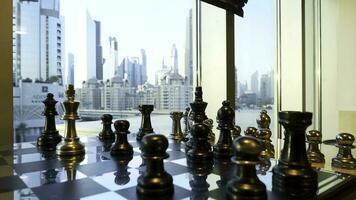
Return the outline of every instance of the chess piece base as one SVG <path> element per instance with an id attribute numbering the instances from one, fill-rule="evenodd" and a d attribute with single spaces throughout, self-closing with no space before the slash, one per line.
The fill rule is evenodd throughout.
<path id="1" fill-rule="evenodd" d="M 307 154 L 309 162 L 316 163 L 325 163 L 325 159 L 323 154 L 319 152 L 307 152 Z"/>
<path id="2" fill-rule="evenodd" d="M 37 141 L 37 145 L 40 150 L 55 150 L 58 143 L 61 142 L 62 138 L 57 131 L 54 132 L 49 134 L 50 133 L 44 133 L 40 136 L 38 137 Z"/>
<path id="3" fill-rule="evenodd" d="M 251 182 L 250 184 L 245 181 L 238 179 L 234 179 L 227 184 L 226 193 L 226 195 L 227 199 L 238 200 L 267 200 L 267 196 L 266 189 L 265 185 L 260 181 L 256 182 Z"/>
<path id="4" fill-rule="evenodd" d="M 138 182 L 136 189 L 138 195 L 147 196 L 161 197 L 166 196 L 171 196 L 174 192 L 173 179 L 171 175 L 165 172 L 160 174 L 162 175 L 158 176 L 143 175 L 139 177 L 137 182 Z"/>
<path id="5" fill-rule="evenodd" d="M 83 144 L 79 141 L 79 138 L 74 138 L 76 139 L 66 139 L 57 145 L 57 152 L 56 150 L 57 155 L 62 156 L 72 156 L 85 154 L 85 148 Z"/>
<path id="6" fill-rule="evenodd" d="M 349 159 L 340 159 L 336 157 L 332 159 L 332 167 L 338 168 L 349 169 L 356 169 L 356 159 L 351 158 Z"/>
<path id="7" fill-rule="evenodd" d="M 281 165 L 277 165 L 273 168 L 272 183 L 272 190 L 283 195 L 287 195 L 288 197 L 293 198 L 298 197 L 299 199 L 315 197 L 318 187 L 317 173 L 311 168 L 305 168 L 289 166 Z"/>

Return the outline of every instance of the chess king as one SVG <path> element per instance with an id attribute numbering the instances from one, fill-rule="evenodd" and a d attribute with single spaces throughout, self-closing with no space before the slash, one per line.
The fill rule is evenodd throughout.
<path id="1" fill-rule="evenodd" d="M 80 103 L 77 101 L 75 101 L 75 93 L 74 86 L 72 85 L 68 85 L 66 90 L 66 94 L 67 100 L 65 101 L 61 104 L 65 112 L 62 118 L 65 122 L 65 126 L 64 141 L 63 141 L 57 145 L 57 152 L 56 150 L 57 155 L 62 156 L 71 156 L 84 155 L 85 151 L 84 144 L 81 143 L 78 136 L 77 135 L 75 124 L 75 120 L 81 119 L 80 118 L 77 112 Z"/>

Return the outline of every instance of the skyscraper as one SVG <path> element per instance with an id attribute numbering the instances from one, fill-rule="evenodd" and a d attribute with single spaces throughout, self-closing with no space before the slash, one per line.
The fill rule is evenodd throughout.
<path id="1" fill-rule="evenodd" d="M 118 52 L 118 43 L 116 37 L 109 37 L 109 50 L 107 53 L 107 54 L 104 65 L 104 80 L 106 80 L 110 79 L 115 76 L 117 76 L 122 79 L 123 79 L 124 74 L 123 73 L 123 69 L 119 67 Z"/>
<path id="2" fill-rule="evenodd" d="M 75 66 L 74 71 L 76 76 L 75 79 L 75 87 L 81 87 L 83 82 L 88 80 L 92 78 L 96 78 L 96 26 L 94 21 L 91 17 L 87 9 L 79 11 L 79 24 L 77 41 L 78 41 L 77 47 L 75 55 Z"/>
<path id="3" fill-rule="evenodd" d="M 74 54 L 72 53 L 68 53 L 68 58 L 67 73 L 67 84 L 74 84 L 74 62 L 75 64 L 74 58 Z"/>
<path id="4" fill-rule="evenodd" d="M 102 54 L 101 37 L 101 23 L 98 21 L 93 21 L 95 22 L 96 38 L 96 79 L 99 80 L 103 80 L 103 58 Z"/>
<path id="5" fill-rule="evenodd" d="M 255 71 L 251 76 L 251 86 L 250 84 L 251 90 L 252 92 L 258 95 L 259 87 L 259 76 L 258 71 Z"/>
<path id="6" fill-rule="evenodd" d="M 172 45 L 172 46 L 170 58 L 171 58 L 171 69 L 174 73 L 178 73 L 178 52 L 175 44 Z"/>
<path id="7" fill-rule="evenodd" d="M 13 26 L 14 30 L 13 39 L 14 48 L 13 53 L 14 72 L 15 82 L 18 82 L 19 80 L 28 78 L 34 81 L 46 81 L 63 83 L 64 56 L 64 18 L 59 15 L 59 0 L 50 0 L 42 1 L 38 0 L 26 1 L 21 1 L 13 0 Z"/>
<path id="8" fill-rule="evenodd" d="M 141 62 L 142 66 L 142 72 L 141 76 L 142 74 L 141 80 L 142 78 L 142 83 L 145 83 L 147 80 L 148 79 L 147 74 L 147 57 L 144 49 L 141 49 L 141 56 L 142 64 Z"/>
<path id="9" fill-rule="evenodd" d="M 192 85 L 193 83 L 193 53 L 192 30 L 193 32 L 192 23 L 192 9 L 189 10 L 189 15 L 186 20 L 186 27 L 185 54 L 185 59 L 184 74 L 188 81 L 188 84 Z"/>

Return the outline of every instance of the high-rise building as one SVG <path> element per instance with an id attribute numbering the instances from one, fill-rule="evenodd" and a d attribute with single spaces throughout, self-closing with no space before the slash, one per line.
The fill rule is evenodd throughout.
<path id="1" fill-rule="evenodd" d="M 171 58 L 171 69 L 174 73 L 178 73 L 178 52 L 175 44 L 172 45 L 172 46 L 170 58 Z"/>
<path id="2" fill-rule="evenodd" d="M 103 57 L 102 53 L 101 38 L 101 23 L 98 21 L 93 21 L 95 22 L 96 38 L 96 43 L 95 41 L 96 47 L 96 79 L 99 80 L 103 80 Z"/>
<path id="3" fill-rule="evenodd" d="M 105 59 L 103 72 L 104 70 L 104 74 L 103 76 L 104 80 L 110 80 L 112 77 L 117 76 L 123 79 L 124 74 L 123 69 L 119 67 L 118 52 L 118 43 L 116 38 L 114 37 L 109 37 L 109 50 Z"/>
<path id="4" fill-rule="evenodd" d="M 79 20 L 78 35 L 77 40 L 78 42 L 75 55 L 75 66 L 74 71 L 76 76 L 75 79 L 75 87 L 81 87 L 83 82 L 88 80 L 92 78 L 96 78 L 96 26 L 94 21 L 91 17 L 87 9 L 79 11 Z"/>
<path id="5" fill-rule="evenodd" d="M 147 81 L 148 77 L 147 76 L 147 58 L 146 53 L 144 49 L 141 49 L 141 58 L 142 64 L 141 62 L 142 66 L 142 74 L 141 72 L 142 78 L 141 76 L 142 83 L 148 82 Z"/>
<path id="6" fill-rule="evenodd" d="M 18 85 L 18 81 L 22 79 L 30 79 L 37 82 L 56 82 L 60 84 L 63 84 L 64 54 L 64 18 L 59 15 L 59 0 L 42 0 L 22 1 L 13 0 L 13 26 L 14 30 L 13 35 L 13 41 L 14 47 L 13 54 L 15 85 Z"/>
<path id="7" fill-rule="evenodd" d="M 273 103 L 273 69 L 272 71 L 265 74 L 262 74 L 260 80 L 260 95 L 261 103 L 264 104 L 269 104 Z"/>
<path id="8" fill-rule="evenodd" d="M 251 76 L 251 80 L 250 85 L 251 83 L 250 88 L 251 86 L 250 90 L 258 96 L 259 92 L 259 76 L 258 71 L 255 71 Z"/>
<path id="9" fill-rule="evenodd" d="M 68 62 L 67 67 L 67 84 L 74 84 L 74 62 L 75 64 L 74 58 L 74 54 L 72 53 L 68 53 L 68 59 L 67 57 Z"/>
<path id="10" fill-rule="evenodd" d="M 133 57 L 129 58 L 128 57 L 124 58 L 119 67 L 119 69 L 123 69 L 124 75 L 124 80 L 128 81 L 132 87 L 136 87 L 143 84 L 147 81 L 147 70 L 144 70 L 144 63 L 140 63 L 140 61 L 139 57 Z M 145 54 L 143 54 L 142 57 L 145 58 Z"/>
<path id="11" fill-rule="evenodd" d="M 160 80 L 162 76 L 170 71 L 165 63 L 164 57 L 162 60 L 162 67 L 161 69 L 156 71 L 155 76 L 155 85 L 157 86 L 159 84 L 159 80 Z"/>
<path id="12" fill-rule="evenodd" d="M 192 9 L 189 10 L 189 15 L 186 20 L 186 27 L 185 54 L 184 74 L 187 79 L 188 83 L 188 84 L 192 85 L 193 83 L 193 42 L 192 30 L 193 32 L 192 19 Z"/>
<path id="13" fill-rule="evenodd" d="M 91 78 L 90 80 L 84 81 L 82 87 L 77 89 L 76 93 L 77 97 L 77 99 L 81 102 L 80 105 L 81 109 L 92 109 L 97 110 L 102 109 L 102 104 L 101 100 L 102 100 L 101 96 L 102 90 L 103 85 L 104 85 L 102 81 L 101 82 L 96 79 L 97 78 Z"/>

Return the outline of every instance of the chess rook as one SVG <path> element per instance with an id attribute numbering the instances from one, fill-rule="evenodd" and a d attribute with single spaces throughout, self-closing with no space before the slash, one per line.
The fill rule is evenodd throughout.
<path id="1" fill-rule="evenodd" d="M 184 137 L 183 133 L 181 129 L 181 124 L 180 122 L 183 116 L 183 112 L 172 112 L 171 111 L 170 116 L 172 120 L 172 133 L 170 134 L 170 138 L 176 141 L 181 141 Z"/>
<path id="2" fill-rule="evenodd" d="M 233 108 L 231 106 L 229 101 L 223 101 L 222 103 L 222 107 L 218 110 L 217 115 L 218 126 L 217 129 L 221 131 L 220 132 L 219 138 L 217 144 L 214 145 L 213 148 L 214 157 L 218 159 L 220 158 L 225 159 L 229 159 L 233 154 L 232 142 L 232 138 L 231 133 L 234 128 L 234 122 L 235 112 Z"/>
<path id="3" fill-rule="evenodd" d="M 146 172 L 139 177 L 138 176 L 136 191 L 139 196 L 156 197 L 170 196 L 174 193 L 173 180 L 172 176 L 165 171 L 164 166 L 163 159 L 168 158 L 169 154 L 166 151 L 168 147 L 168 142 L 167 138 L 163 135 L 159 134 L 149 134 L 144 136 L 142 140 L 142 145 L 141 149 L 142 153 L 142 157 L 146 162 Z"/>
<path id="4" fill-rule="evenodd" d="M 200 123 L 207 119 L 209 119 L 208 118 L 205 113 L 205 110 L 207 106 L 207 103 L 203 101 L 202 94 L 203 96 L 202 87 L 199 86 L 195 88 L 195 97 L 194 102 L 190 103 L 191 110 L 189 118 L 194 122 L 192 123 Z M 192 147 L 193 143 L 193 139 L 191 135 L 188 137 L 188 141 L 186 143 L 185 149 L 187 153 Z"/>
<path id="5" fill-rule="evenodd" d="M 318 186 L 317 173 L 312 169 L 307 157 L 305 142 L 305 131 L 308 126 L 311 125 L 312 113 L 308 112 L 285 111 L 285 112 L 278 112 L 279 122 L 284 128 L 284 144 L 278 164 L 273 168 L 272 183 L 272 190 L 284 196 L 288 199 L 291 198 L 306 199 L 315 197 Z"/>
<path id="6" fill-rule="evenodd" d="M 44 110 L 41 114 L 45 116 L 45 123 L 44 130 L 38 138 L 37 141 L 37 146 L 42 150 L 55 150 L 58 143 L 61 142 L 62 138 L 56 128 L 55 117 L 58 114 L 55 108 L 57 102 L 53 97 L 55 96 L 51 93 L 47 93 L 47 98 L 42 102 L 45 106 Z"/>
<path id="7" fill-rule="evenodd" d="M 309 162 L 316 163 L 324 163 L 325 161 L 324 155 L 321 152 L 319 148 L 319 146 L 322 142 L 322 136 L 320 132 L 316 130 L 310 130 L 306 135 L 308 145 L 307 154 Z"/>
<path id="8" fill-rule="evenodd" d="M 136 138 L 137 140 L 141 140 L 146 134 L 154 133 L 151 122 L 150 114 L 151 114 L 154 108 L 154 106 L 152 105 L 139 105 L 139 107 L 138 108 L 141 113 L 142 116 L 141 121 L 141 125 L 137 134 Z"/>
<path id="9" fill-rule="evenodd" d="M 133 148 L 131 144 L 130 145 L 127 139 L 127 135 L 130 133 L 129 130 L 130 123 L 126 120 L 118 120 L 116 121 L 115 121 L 114 125 L 116 137 L 116 141 L 112 147 L 111 150 L 110 154 L 114 157 L 129 157 L 133 156 Z"/>
<path id="10" fill-rule="evenodd" d="M 103 114 L 101 118 L 103 126 L 103 128 L 101 132 L 99 134 L 99 139 L 104 140 L 111 140 L 115 139 L 115 135 L 112 130 L 111 128 L 112 120 L 113 119 L 112 115 L 108 114 Z"/>
<path id="11" fill-rule="evenodd" d="M 57 155 L 62 156 L 74 156 L 81 155 L 85 154 L 85 151 L 84 144 L 81 143 L 78 136 L 77 135 L 75 124 L 75 120 L 81 119 L 77 113 L 78 108 L 80 103 L 74 99 L 75 97 L 75 93 L 74 86 L 72 85 L 68 85 L 67 87 L 66 94 L 67 100 L 62 103 L 62 107 L 64 108 L 64 114 L 62 118 L 65 122 L 65 126 L 64 141 L 63 141 L 57 145 L 57 149 L 56 151 Z"/>
<path id="12" fill-rule="evenodd" d="M 339 148 L 339 150 L 337 156 L 332 159 L 332 166 L 337 168 L 352 169 L 356 169 L 356 159 L 353 158 L 351 151 L 351 149 L 355 148 L 353 145 L 354 140 L 355 142 L 355 138 L 352 134 L 346 133 L 339 133 L 336 137 L 336 144 L 335 146 Z"/>
<path id="13" fill-rule="evenodd" d="M 237 175 L 235 178 L 228 182 L 226 192 L 226 199 L 241 199 L 245 200 L 249 199 L 258 200 L 267 200 L 267 196 L 266 187 L 263 182 L 258 179 L 256 172 L 256 165 L 259 161 L 259 155 L 262 150 L 262 147 L 260 143 L 256 138 L 249 136 L 240 136 L 235 140 L 233 145 L 235 149 L 235 156 L 230 160 L 237 165 Z"/>

